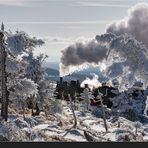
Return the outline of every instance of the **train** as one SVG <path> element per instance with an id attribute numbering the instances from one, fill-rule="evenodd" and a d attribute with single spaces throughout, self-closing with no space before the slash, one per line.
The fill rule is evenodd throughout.
<path id="1" fill-rule="evenodd" d="M 67 101 L 69 101 L 68 94 L 70 94 L 72 98 L 73 101 L 82 101 L 85 99 L 81 98 L 81 93 L 85 90 L 83 89 L 88 88 L 91 91 L 88 85 L 89 84 L 85 84 L 85 87 L 83 88 L 80 86 L 80 81 L 78 80 L 64 81 L 62 76 L 61 78 L 60 76 L 60 80 L 58 81 L 57 82 L 56 89 L 54 94 L 55 94 L 56 99 L 61 99 Z M 114 93 L 113 92 L 112 90 L 116 90 L 118 89 L 113 87 L 107 86 L 104 82 L 101 87 L 95 88 L 92 90 L 92 96 L 93 94 L 94 98 L 90 99 L 92 107 L 93 106 L 100 106 L 100 103 L 98 99 L 97 101 L 98 90 L 103 94 L 102 101 L 103 99 L 103 104 L 104 104 L 109 108 L 113 107 L 112 106 L 112 101 L 109 99 L 114 97 L 118 95 Z M 107 95 L 106 93 L 107 91 Z"/>

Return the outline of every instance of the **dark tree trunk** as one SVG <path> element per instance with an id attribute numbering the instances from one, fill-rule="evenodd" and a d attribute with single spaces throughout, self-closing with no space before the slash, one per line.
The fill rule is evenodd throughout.
<path id="1" fill-rule="evenodd" d="M 71 108 L 73 115 L 74 119 L 74 123 L 73 128 L 76 128 L 77 124 L 77 119 L 74 111 L 74 107 L 72 101 L 72 99 L 70 95 L 68 95 L 70 102 Z"/>
<path id="2" fill-rule="evenodd" d="M 106 120 L 105 112 L 103 102 L 101 97 L 100 99 L 101 107 L 102 111 L 104 124 L 106 132 L 108 132 L 108 128 Z"/>
<path id="3" fill-rule="evenodd" d="M 1 88 L 2 96 L 1 101 L 2 105 L 1 110 L 1 115 L 4 120 L 7 121 L 8 115 L 8 101 L 9 93 L 7 89 L 7 80 L 6 65 L 6 59 L 7 55 L 5 50 L 4 41 L 3 42 L 4 38 L 3 40 L 4 35 L 1 31 L 0 34 L 0 54 L 1 58 L 0 56 L 1 64 L 1 68 L 0 66 L 1 70 Z"/>
<path id="4" fill-rule="evenodd" d="M 36 112 L 33 111 L 33 107 L 32 110 L 32 116 L 38 116 L 40 114 L 40 110 L 37 103 L 36 104 Z"/>
<path id="5" fill-rule="evenodd" d="M 88 133 L 86 132 L 88 131 L 84 131 L 84 135 L 87 141 L 90 142 L 95 142 L 95 140 L 93 136 Z"/>
<path id="6" fill-rule="evenodd" d="M 36 104 L 36 113 L 35 114 L 36 116 L 40 114 L 40 110 L 37 103 Z"/>
<path id="7" fill-rule="evenodd" d="M 31 98 L 31 104 L 32 116 L 34 116 L 35 115 L 34 110 L 34 104 L 33 99 L 34 101 L 34 94 Z"/>
<path id="8" fill-rule="evenodd" d="M 31 105 L 32 103 L 31 108 L 32 112 L 32 116 L 34 116 L 34 106 L 32 101 Z"/>
<path id="9" fill-rule="evenodd" d="M 23 102 L 23 118 L 25 121 L 25 104 Z"/>
<path id="10" fill-rule="evenodd" d="M 70 94 L 68 94 L 68 97 L 70 101 L 70 105 L 73 115 L 74 119 L 74 123 L 72 127 L 69 129 L 68 130 L 63 136 L 65 136 L 74 128 L 76 128 L 77 124 L 77 119 L 75 114 L 73 105 L 72 100 L 72 96 L 71 98 Z"/>

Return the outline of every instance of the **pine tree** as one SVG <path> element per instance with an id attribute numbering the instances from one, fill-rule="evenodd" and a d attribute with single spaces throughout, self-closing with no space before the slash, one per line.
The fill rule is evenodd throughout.
<path id="1" fill-rule="evenodd" d="M 91 93 L 88 88 L 85 88 L 83 92 L 83 93 L 80 94 L 82 99 L 84 99 L 86 108 L 86 110 L 89 110 L 89 106 L 91 102 L 90 103 L 90 99 L 93 99 L 95 97 L 92 95 L 92 91 Z"/>
<path id="2" fill-rule="evenodd" d="M 23 57 L 23 58 L 28 64 L 27 68 L 26 69 L 26 75 L 25 75 L 27 78 L 32 80 L 33 81 L 37 84 L 38 84 L 38 91 L 37 100 L 35 105 L 34 107 L 32 102 L 32 110 L 33 112 L 33 109 L 36 108 L 36 112 L 34 113 L 32 112 L 32 113 L 33 116 L 38 115 L 40 114 L 40 110 L 42 110 L 44 105 L 44 101 L 45 102 L 50 99 L 51 95 L 54 92 L 51 92 L 49 88 L 50 86 L 50 84 L 48 80 L 46 80 L 45 75 L 46 75 L 45 70 L 42 66 L 43 61 L 45 60 L 47 56 L 42 54 L 36 57 L 35 58 L 32 51 L 30 51 L 28 55 Z M 30 99 L 33 100 L 33 98 Z"/>
<path id="3" fill-rule="evenodd" d="M 24 95 L 26 96 L 26 94 L 22 93 L 18 93 L 18 92 L 20 85 L 22 90 L 25 89 L 21 86 L 24 85 L 20 83 L 24 82 L 28 84 L 29 85 L 31 85 L 35 92 L 35 87 L 33 87 L 35 84 L 34 82 L 30 82 L 29 79 L 25 79 L 25 76 L 27 63 L 23 58 L 23 53 L 28 54 L 34 47 L 38 45 L 42 45 L 44 43 L 40 40 L 35 39 L 37 38 L 30 38 L 26 33 L 22 32 L 16 32 L 16 34 L 9 33 L 5 31 L 4 30 L 4 25 L 2 25 L 1 28 L 3 31 L 0 32 L 0 50 L 1 48 L 0 54 L 1 58 L 0 56 L 1 64 L 0 62 L 1 69 L 0 67 L 1 73 L 1 88 L 0 92 L 2 97 L 1 100 L 2 103 L 1 114 L 4 119 L 7 120 L 8 114 L 8 96 L 10 101 L 11 98 L 11 102 L 16 102 L 15 98 L 19 99 L 23 99 Z M 6 40 L 6 43 L 5 44 L 4 39 L 4 35 L 7 37 Z M 27 95 L 30 96 L 31 92 L 30 90 Z M 29 88 L 29 86 L 27 87 L 26 85 L 26 88 Z M 7 46 L 6 48 L 6 44 L 7 43 Z M 12 97 L 13 95 L 13 99 Z"/>

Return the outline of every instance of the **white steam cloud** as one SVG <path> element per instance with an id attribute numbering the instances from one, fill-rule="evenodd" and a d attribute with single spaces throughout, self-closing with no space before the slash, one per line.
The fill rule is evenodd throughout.
<path id="1" fill-rule="evenodd" d="M 99 81 L 99 77 L 95 74 L 93 74 L 93 78 L 92 79 L 88 78 L 87 78 L 81 83 L 81 87 L 84 88 L 86 83 L 87 85 L 88 83 L 88 87 L 92 90 L 94 89 L 92 88 L 97 88 L 102 86 L 102 85 Z"/>
<path id="2" fill-rule="evenodd" d="M 106 30 L 109 34 L 109 32 L 116 34 L 117 35 L 127 34 L 126 33 L 133 36 L 137 40 L 144 43 L 147 47 L 148 49 L 148 36 L 147 38 L 148 32 L 148 4 L 146 3 L 139 3 L 129 9 L 128 12 L 128 16 L 127 16 L 123 19 L 119 21 L 114 22 L 108 26 Z"/>
<path id="3" fill-rule="evenodd" d="M 107 30 L 108 33 L 101 35 L 97 35 L 95 39 L 90 40 L 89 42 L 83 43 L 77 43 L 70 46 L 64 50 L 62 52 L 60 72 L 68 72 L 71 66 L 77 68 L 82 65 L 88 63 L 97 65 L 102 68 L 103 66 L 102 72 L 106 78 L 110 81 L 116 79 L 119 83 L 119 87 L 120 91 L 122 91 L 132 87 L 135 81 L 139 81 L 143 82 L 145 89 L 148 85 L 148 40 L 147 36 L 148 32 L 148 21 L 148 4 L 139 4 L 129 9 L 129 16 L 125 21 L 125 18 L 121 24 L 121 22 L 117 24 L 115 23 L 109 26 Z"/>
<path id="4" fill-rule="evenodd" d="M 85 44 L 77 43 L 74 45 L 70 46 L 63 51 L 62 53 L 63 53 L 61 60 L 61 71 L 63 71 L 67 70 L 67 72 L 70 67 L 74 67 L 78 68 L 81 64 L 82 65 L 86 63 L 91 63 L 99 65 L 104 64 L 106 65 L 102 72 L 108 79 L 117 79 L 120 83 L 120 90 L 124 90 L 130 87 L 134 84 L 135 81 L 141 81 L 143 82 L 145 87 L 147 86 L 148 82 L 148 67 L 147 69 L 148 61 L 148 49 L 141 43 L 136 40 L 130 36 L 127 35 L 117 36 L 113 34 L 103 34 L 105 35 L 100 35 L 96 36 L 96 39 L 91 41 L 90 42 Z"/>

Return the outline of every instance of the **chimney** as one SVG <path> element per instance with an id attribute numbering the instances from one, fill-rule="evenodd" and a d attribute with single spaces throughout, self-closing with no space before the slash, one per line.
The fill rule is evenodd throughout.
<path id="1" fill-rule="evenodd" d="M 63 83 L 63 79 L 64 78 L 60 77 L 60 85 L 64 84 Z"/>
<path id="2" fill-rule="evenodd" d="M 77 82 L 77 87 L 80 87 L 80 83 L 78 79 Z"/>

